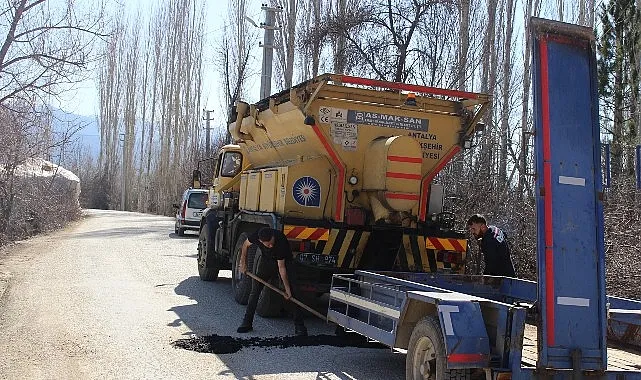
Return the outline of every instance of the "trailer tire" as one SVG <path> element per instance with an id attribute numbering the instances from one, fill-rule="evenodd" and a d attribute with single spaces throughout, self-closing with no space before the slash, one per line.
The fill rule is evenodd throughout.
<path id="1" fill-rule="evenodd" d="M 240 273 L 239 267 L 240 249 L 249 236 L 246 232 L 241 233 L 236 242 L 234 249 L 234 253 L 232 267 L 232 286 L 234 294 L 234 298 L 240 305 L 247 305 L 252 286 L 252 280 L 250 277 Z M 254 260 L 256 254 L 257 248 L 253 243 L 248 249 L 247 254 L 247 268 L 253 268 Z"/>
<path id="2" fill-rule="evenodd" d="M 444 338 L 441 329 L 439 319 L 433 316 L 429 316 L 422 319 L 417 323 L 412 332 L 409 342 L 406 360 L 406 380 L 424 379 L 449 380 L 469 380 L 471 377 L 471 369 L 447 369 L 447 362 Z"/>
<path id="3" fill-rule="evenodd" d="M 214 243 L 209 230 L 209 226 L 206 225 L 201 228 L 199 235 L 198 250 L 198 268 L 199 276 L 202 281 L 216 281 L 217 279 L 220 268 L 220 263 L 215 256 L 214 247 Z"/>

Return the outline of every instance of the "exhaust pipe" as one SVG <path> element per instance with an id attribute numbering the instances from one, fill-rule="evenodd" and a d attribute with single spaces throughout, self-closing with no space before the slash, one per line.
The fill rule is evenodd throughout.
<path id="1" fill-rule="evenodd" d="M 235 107 L 236 120 L 228 125 L 228 131 L 232 137 L 235 143 L 242 143 L 246 140 L 253 140 L 250 134 L 246 134 L 241 132 L 242 121 L 246 113 L 249 106 L 248 103 L 241 101 L 237 101 Z"/>

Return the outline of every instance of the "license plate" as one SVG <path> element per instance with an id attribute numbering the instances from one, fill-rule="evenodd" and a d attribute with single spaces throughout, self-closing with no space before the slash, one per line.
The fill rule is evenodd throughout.
<path id="1" fill-rule="evenodd" d="M 196 217 L 201 217 L 203 213 L 202 211 L 200 212 L 193 212 L 193 216 Z"/>
<path id="2" fill-rule="evenodd" d="M 301 253 L 296 257 L 300 262 L 308 264 L 323 265 L 334 266 L 336 265 L 337 257 L 332 255 L 327 255 L 312 253 Z"/>

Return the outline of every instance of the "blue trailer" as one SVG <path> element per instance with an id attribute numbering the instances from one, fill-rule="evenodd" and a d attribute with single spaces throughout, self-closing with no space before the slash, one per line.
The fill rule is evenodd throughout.
<path id="1" fill-rule="evenodd" d="M 606 296 L 603 230 L 601 151 L 599 133 L 594 33 L 589 28 L 532 18 L 533 66 L 537 195 L 537 233 L 538 282 L 534 282 L 505 277 L 412 273 L 357 271 L 353 274 L 333 276 L 327 319 L 395 349 L 407 350 L 406 375 L 408 379 L 465 379 L 480 372 L 489 379 L 570 378 L 586 378 L 641 379 L 641 354 L 608 346 L 608 337 L 635 344 L 641 330 L 641 301 Z"/>

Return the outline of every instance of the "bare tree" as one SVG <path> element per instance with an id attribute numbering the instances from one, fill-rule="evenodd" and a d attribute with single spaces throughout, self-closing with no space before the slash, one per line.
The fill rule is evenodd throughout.
<path id="1" fill-rule="evenodd" d="M 523 52 L 524 57 L 523 64 L 523 82 L 522 93 L 521 116 L 520 126 L 521 130 L 521 149 L 519 161 L 519 172 L 520 172 L 517 191 L 520 195 L 527 191 L 527 198 L 533 197 L 532 188 L 528 179 L 532 165 L 530 165 L 531 159 L 530 143 L 532 134 L 532 130 L 529 115 L 530 87 L 531 83 L 531 45 L 532 41 L 529 37 L 530 31 L 530 17 L 538 15 L 540 8 L 540 0 L 527 0 L 524 6 L 524 23 L 525 27 L 524 32 L 525 48 Z"/>
<path id="2" fill-rule="evenodd" d="M 435 7 L 451 11 L 451 2 L 434 0 L 415 0 L 411 1 L 391 0 L 383 4 L 377 2 L 369 1 L 357 4 L 349 4 L 343 14 L 333 14 L 327 21 L 321 35 L 344 39 L 348 45 L 347 50 L 351 50 L 355 61 L 365 62 L 356 66 L 363 71 L 372 72 L 378 78 L 401 82 L 417 78 L 416 67 L 421 60 L 430 58 L 424 51 L 417 48 L 417 43 L 420 25 L 427 19 L 431 9 Z"/>
<path id="3" fill-rule="evenodd" d="M 459 0 L 459 34 L 460 38 L 458 60 L 458 83 L 457 88 L 460 90 L 465 90 L 466 82 L 466 74 L 468 53 L 470 41 L 469 35 L 470 15 L 470 0 Z"/>
<path id="4" fill-rule="evenodd" d="M 102 7 L 98 7 L 93 14 L 78 14 L 78 10 L 71 1 L 55 6 L 43 0 L 21 0 L 8 2 L 0 8 L 0 13 L 8 20 L 4 40 L 0 49 L 0 103 L 6 106 L 8 99 L 17 99 L 30 102 L 36 97 L 47 103 L 46 96 L 56 96 L 66 89 L 65 85 L 76 82 L 87 66 L 95 57 L 93 53 L 93 44 L 96 38 L 106 36 L 98 31 L 102 17 Z"/>
<path id="5" fill-rule="evenodd" d="M 248 85 L 248 78 L 252 75 L 251 64 L 253 63 L 252 58 L 252 47 L 257 43 L 257 36 L 256 31 L 248 28 L 246 17 L 247 17 L 246 0 L 231 0 L 228 7 L 230 14 L 230 19 L 235 21 L 225 25 L 223 36 L 217 51 L 217 65 L 220 71 L 222 80 L 225 85 L 224 98 L 223 100 L 226 113 L 223 117 L 225 122 L 237 100 L 245 96 Z M 226 141 L 230 142 L 231 137 L 227 134 Z"/>
<path id="6" fill-rule="evenodd" d="M 104 139 L 102 145 L 103 164 L 100 169 L 106 174 L 110 189 L 110 199 L 116 199 L 113 194 L 120 193 L 125 209 L 137 206 L 140 211 L 171 213 L 171 203 L 187 182 L 187 174 L 195 164 L 202 146 L 200 127 L 200 108 L 202 73 L 202 55 L 204 35 L 203 3 L 195 0 L 183 0 L 176 2 L 169 2 L 158 7 L 149 21 L 149 32 L 141 43 L 140 31 L 143 27 L 138 16 L 128 22 L 121 17 L 118 25 L 121 32 L 114 35 L 105 54 L 106 58 L 100 80 L 101 108 L 100 123 Z M 122 175 L 116 172 L 117 168 L 122 168 Z"/>
<path id="7" fill-rule="evenodd" d="M 271 4 L 282 8 L 282 12 L 278 12 L 276 15 L 279 28 L 276 32 L 275 41 L 277 56 L 277 70 L 280 74 L 281 78 L 280 89 L 291 88 L 293 79 L 295 58 L 297 43 L 297 23 L 299 15 L 300 2 L 296 0 L 272 0 Z"/>
<path id="8" fill-rule="evenodd" d="M 25 236 L 35 229 L 27 229 L 25 218 L 47 220 L 50 224 L 62 223 L 64 218 L 59 212 L 62 205 L 51 193 L 52 186 L 29 186 L 17 185 L 22 180 L 16 176 L 16 169 L 31 159 L 52 158 L 57 150 L 61 161 L 71 145 L 73 131 L 58 133 L 51 128 L 52 119 L 49 102 L 60 95 L 72 85 L 83 78 L 88 65 L 95 59 L 94 43 L 105 36 L 98 31 L 103 13 L 100 5 L 85 14 L 72 1 L 52 4 L 42 0 L 20 0 L 5 2 L 0 8 L 4 21 L 0 27 L 4 38 L 0 47 L 0 124 L 2 129 L 0 136 L 0 242 L 7 237 Z M 38 211 L 30 207 L 28 201 L 39 197 L 47 199 Z M 19 203 L 15 193 L 19 187 L 21 196 Z"/>

